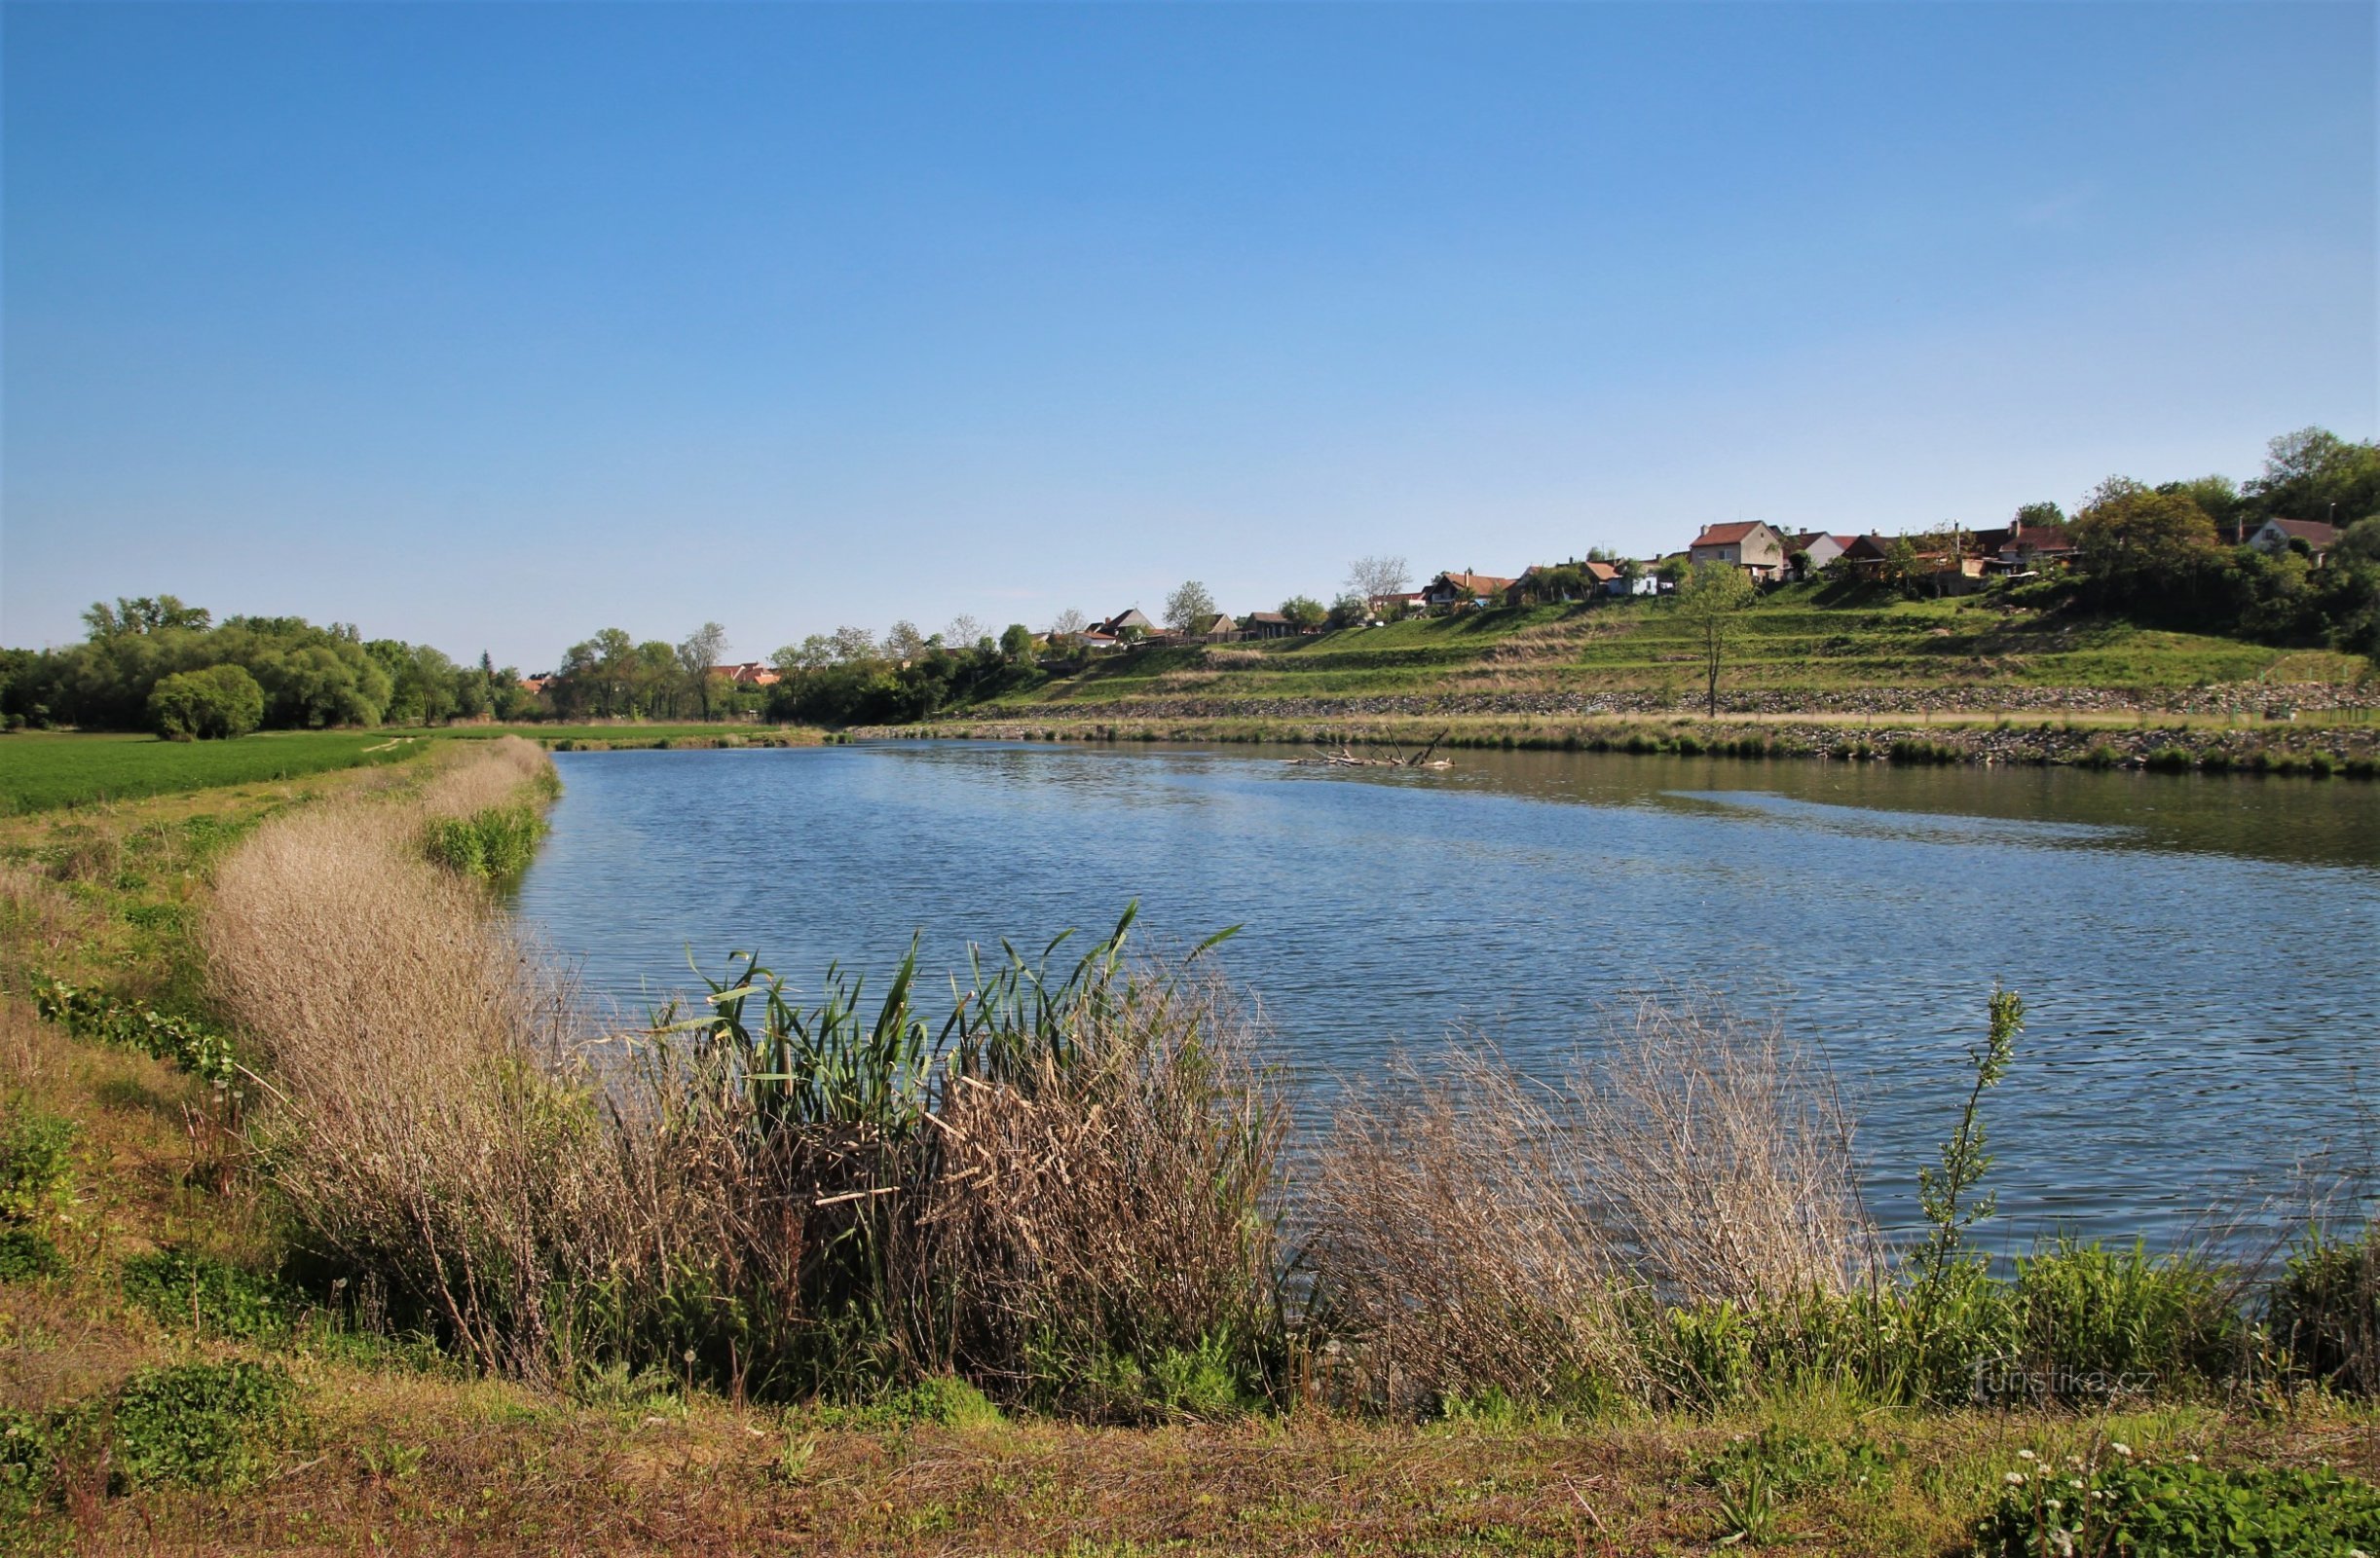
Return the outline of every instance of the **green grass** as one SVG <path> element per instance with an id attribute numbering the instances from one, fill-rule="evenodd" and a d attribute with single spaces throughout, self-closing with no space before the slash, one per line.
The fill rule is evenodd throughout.
<path id="1" fill-rule="evenodd" d="M 428 748 L 423 732 L 339 731 L 265 732 L 230 741 L 171 742 L 142 733 L 16 732 L 0 738 L 0 812 L 26 812 L 188 792 L 231 785 L 283 780 L 338 769 L 406 760 Z"/>
<path id="2" fill-rule="evenodd" d="M 0 816 L 184 793 L 239 784 L 279 781 L 334 770 L 407 760 L 444 740 L 488 740 L 513 733 L 550 745 L 651 746 L 742 739 L 782 740 L 786 733 L 765 727 L 724 723 L 707 724 L 543 724 L 263 732 L 230 741 L 171 742 L 144 733 L 23 731 L 0 736 Z"/>

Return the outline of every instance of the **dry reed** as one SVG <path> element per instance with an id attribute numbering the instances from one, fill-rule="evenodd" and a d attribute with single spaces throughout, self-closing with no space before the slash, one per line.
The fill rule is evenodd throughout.
<path id="1" fill-rule="evenodd" d="M 1644 1006 L 1557 1083 L 1526 1078 L 1490 1047 L 1459 1048 L 1432 1071 L 1399 1061 L 1384 1084 L 1352 1087 L 1318 1170 L 1316 1259 L 1320 1298 L 1356 1341 L 1362 1393 L 1395 1407 L 1492 1391 L 1517 1400 L 1648 1398 L 1655 1391 L 1657 1340 L 1639 1321 L 1668 1306 L 1787 1311 L 1799 1300 L 1849 1294 L 1877 1274 L 1878 1243 L 1858 1202 L 1849 1128 L 1829 1079 L 1769 1028 L 1753 1027 L 1697 999 Z"/>

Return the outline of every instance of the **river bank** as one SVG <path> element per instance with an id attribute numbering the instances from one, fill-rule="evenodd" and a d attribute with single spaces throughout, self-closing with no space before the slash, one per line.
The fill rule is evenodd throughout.
<path id="1" fill-rule="evenodd" d="M 2037 720 L 1956 711 L 1927 711 L 1922 721 L 1875 713 L 1837 719 L 1810 712 L 1751 711 L 1710 719 L 1692 715 L 1644 716 L 1386 712 L 1301 702 L 1268 713 L 1243 710 L 1105 718 L 940 719 L 910 725 L 858 727 L 840 733 L 840 739 L 940 739 L 1104 742 L 1208 742 L 1322 746 L 1488 748 L 1861 761 L 2134 768 L 2370 779 L 2380 775 L 2380 725 L 2320 718 L 2276 720 L 2250 724 L 2172 719 L 2103 707 L 2086 715 Z"/>

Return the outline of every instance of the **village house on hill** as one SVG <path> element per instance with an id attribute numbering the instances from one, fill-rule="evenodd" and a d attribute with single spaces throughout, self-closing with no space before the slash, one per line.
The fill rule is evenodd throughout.
<path id="1" fill-rule="evenodd" d="M 709 674 L 740 686 L 767 686 L 776 685 L 780 681 L 779 673 L 766 662 L 744 662 L 730 665 L 713 665 Z"/>
<path id="2" fill-rule="evenodd" d="M 2324 522 L 2273 518 L 2249 536 L 2248 544 L 2267 553 L 2276 554 L 2288 550 L 2292 541 L 2302 540 L 2316 561 L 2320 561 L 2335 544 L 2339 532 L 2333 525 Z"/>
<path id="3" fill-rule="evenodd" d="M 1787 555 L 1786 537 L 1764 522 L 1745 522 L 1707 526 L 1689 547 L 1690 560 L 1695 565 L 1718 563 L 1742 567 L 1754 577 L 1766 582 L 1783 576 Z"/>
<path id="4" fill-rule="evenodd" d="M 1246 620 L 1246 629 L 1248 636 L 1258 639 L 1273 639 L 1299 635 L 1300 629 L 1287 617 L 1279 612 L 1258 612 L 1250 614 Z"/>
<path id="5" fill-rule="evenodd" d="M 1447 571 L 1437 575 L 1422 592 L 1423 603 L 1428 609 L 1440 610 L 1465 607 L 1481 598 L 1492 599 L 1503 595 L 1515 582 L 1514 578 L 1481 575 L 1475 573 Z"/>
<path id="6" fill-rule="evenodd" d="M 1813 575 L 1843 555 L 1855 538 L 1848 536 L 1839 536 L 1809 531 L 1793 537 L 1788 543 L 1788 560 L 1797 553 L 1807 557 L 1807 571 Z"/>

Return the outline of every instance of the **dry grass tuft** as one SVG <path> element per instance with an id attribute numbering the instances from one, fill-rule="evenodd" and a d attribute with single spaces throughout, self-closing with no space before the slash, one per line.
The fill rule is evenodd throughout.
<path id="1" fill-rule="evenodd" d="M 1459 1049 L 1430 1072 L 1400 1061 L 1384 1084 L 1352 1089 L 1318 1170 L 1320 1297 L 1357 1339 L 1363 1393 L 1393 1406 L 1493 1391 L 1514 1399 L 1651 1398 L 1654 1363 L 1636 1320 L 1663 1305 L 1766 1307 L 1851 1292 L 1876 1275 L 1878 1243 L 1859 1206 L 1848 1124 L 1829 1079 L 1769 1028 L 1753 1027 L 1701 1001 L 1647 1004 L 1556 1084 L 1526 1078 L 1490 1048 Z"/>
<path id="2" fill-rule="evenodd" d="M 1316 1171 L 1315 1213 L 1322 1232 L 1315 1247 L 1320 1298 L 1331 1324 L 1345 1328 L 1358 1346 L 1361 1394 L 1390 1410 L 1405 1410 L 1437 1397 L 1496 1391 L 1523 1402 L 1602 1380 L 1632 1392 L 1644 1370 L 1619 1311 L 1618 1269 L 1606 1230 L 1591 1212 L 1567 1145 L 1562 1096 L 1525 1078 L 1491 1049 L 1455 1051 L 1432 1074 L 1396 1061 L 1386 1085 L 1356 1089 L 1340 1111 Z"/>

